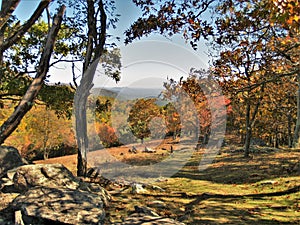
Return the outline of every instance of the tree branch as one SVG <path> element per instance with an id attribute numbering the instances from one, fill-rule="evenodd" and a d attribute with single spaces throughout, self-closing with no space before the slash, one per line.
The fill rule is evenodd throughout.
<path id="1" fill-rule="evenodd" d="M 250 127 L 253 127 L 254 125 L 256 116 L 258 112 L 259 106 L 260 106 L 264 96 L 265 83 L 263 83 L 261 87 L 260 96 L 257 103 L 256 102 L 255 108 L 252 115 L 250 125 Z"/>
<path id="2" fill-rule="evenodd" d="M 280 78 L 291 76 L 298 74 L 300 71 L 300 69 L 298 69 L 296 70 L 288 73 L 278 74 L 274 74 L 274 76 L 270 79 L 265 80 L 248 86 L 244 88 L 238 90 L 234 93 L 237 94 L 243 92 L 246 90 L 252 90 L 259 87 L 260 86 L 264 84 L 270 83 L 275 81 Z"/>
<path id="3" fill-rule="evenodd" d="M 7 22 L 10 17 L 17 7 L 20 2 L 20 0 L 2 0 L 2 2 L 0 14 L 0 31 Z"/>
<path id="4" fill-rule="evenodd" d="M 76 77 L 75 70 L 75 64 L 76 63 L 72 62 L 72 72 L 73 82 L 75 86 L 75 88 L 79 88 L 78 87 L 77 81 L 76 81 L 78 77 Z"/>
<path id="5" fill-rule="evenodd" d="M 41 15 L 43 12 L 45 8 L 47 8 L 51 0 L 42 0 L 38 6 L 35 11 L 32 15 L 29 20 L 22 25 L 19 30 L 18 30 L 7 38 L 0 47 L 0 51 L 3 52 L 6 50 L 19 40 L 32 26 Z"/>
<path id="6" fill-rule="evenodd" d="M 101 0 L 100 0 L 99 5 L 99 7 L 101 15 L 100 20 L 101 26 L 101 30 L 99 36 L 99 43 L 96 47 L 95 51 L 95 55 L 94 60 L 98 60 L 98 58 L 102 55 L 104 48 L 104 47 L 106 40 L 106 34 L 107 20 L 107 16 L 104 7 L 103 1 Z"/>
<path id="7" fill-rule="evenodd" d="M 63 62 L 67 62 L 71 63 L 75 62 L 79 62 L 83 61 L 79 59 L 74 60 L 76 59 L 72 60 L 64 59 L 60 59 L 58 60 L 53 62 L 48 66 L 51 67 L 59 63 Z"/>
<path id="8" fill-rule="evenodd" d="M 42 87 L 48 71 L 49 67 L 49 63 L 53 50 L 55 41 L 63 19 L 63 15 L 66 7 L 63 5 L 60 9 L 56 16 L 54 17 L 52 26 L 48 34 L 46 44 L 38 66 L 36 77 L 33 80 L 22 99 L 19 103 L 15 110 L 9 118 L 4 122 L 0 128 L 0 145 L 3 144 L 7 137 L 17 128 L 25 114 L 32 108 L 35 99 Z"/>
<path id="9" fill-rule="evenodd" d="M 216 0 L 211 0 L 207 2 L 204 2 L 202 5 L 202 10 L 195 16 L 198 17 L 208 9 L 208 7 Z"/>

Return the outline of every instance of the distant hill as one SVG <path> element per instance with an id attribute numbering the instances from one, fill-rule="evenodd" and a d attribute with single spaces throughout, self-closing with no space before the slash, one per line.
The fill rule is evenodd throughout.
<path id="1" fill-rule="evenodd" d="M 91 94 L 97 96 L 102 96 L 115 98 L 118 94 L 117 92 L 111 90 L 100 88 L 94 88 L 91 90 Z"/>
<path id="2" fill-rule="evenodd" d="M 121 100 L 131 100 L 141 98 L 158 98 L 163 89 L 139 88 L 119 87 L 114 87 L 110 88 L 93 88 L 91 92 L 93 95 L 110 97 L 115 98 L 117 98 Z"/>

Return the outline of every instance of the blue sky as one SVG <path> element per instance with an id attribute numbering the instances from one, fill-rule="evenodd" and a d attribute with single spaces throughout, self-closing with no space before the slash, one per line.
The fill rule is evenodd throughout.
<path id="1" fill-rule="evenodd" d="M 159 87 L 158 80 L 164 81 L 168 77 L 178 79 L 182 76 L 186 75 L 191 67 L 207 67 L 208 63 L 207 51 L 207 47 L 201 42 L 197 51 L 195 51 L 183 40 L 181 36 L 176 36 L 170 39 L 154 34 L 125 46 L 123 41 L 117 43 L 121 50 L 123 68 L 121 76 L 121 82 L 117 85 L 113 81 L 102 75 L 96 74 L 95 79 L 95 86 L 125 86 L 143 85 L 148 87 L 152 86 Z M 121 15 L 120 19 L 117 25 L 117 29 L 109 32 L 115 35 L 119 36 L 123 38 L 124 31 L 129 27 L 132 22 L 140 16 L 140 10 L 133 4 L 131 0 L 116 0 L 117 13 Z M 51 82 L 70 82 L 72 79 L 71 69 L 69 65 L 65 64 L 61 64 L 49 71 Z M 39 3 L 39 0 L 22 0 L 15 13 L 19 19 L 24 20 L 28 19 Z M 53 2 L 51 7 L 55 6 Z M 154 82 L 151 83 L 151 78 Z"/>

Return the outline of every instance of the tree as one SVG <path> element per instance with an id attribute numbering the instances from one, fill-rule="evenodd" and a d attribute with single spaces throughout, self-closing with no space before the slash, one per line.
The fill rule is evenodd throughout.
<path id="1" fill-rule="evenodd" d="M 81 43 L 79 50 L 74 54 L 73 58 L 82 62 L 81 79 L 79 86 L 76 82 L 76 75 L 73 73 L 76 89 L 74 100 L 76 123 L 76 136 L 78 148 L 78 153 L 77 176 L 86 176 L 87 166 L 88 137 L 87 134 L 87 113 L 86 109 L 88 97 L 93 86 L 93 80 L 95 72 L 99 62 L 103 59 L 102 63 L 108 75 L 112 77 L 117 81 L 119 80 L 119 73 L 120 61 L 115 62 L 114 54 L 110 54 L 107 47 L 113 47 L 114 45 L 107 45 L 106 38 L 108 37 L 107 30 L 110 26 L 115 27 L 115 23 L 119 20 L 114 13 L 114 1 L 92 0 L 81 1 L 80 3 L 66 0 L 60 0 L 59 3 L 64 3 L 74 10 L 71 15 L 67 15 L 67 21 L 68 27 L 76 28 L 78 32 L 74 33 L 74 40 Z M 113 66 L 112 63 L 116 63 Z"/>
<path id="2" fill-rule="evenodd" d="M 144 1 L 138 0 L 132 0 L 141 9 L 144 15 L 135 21 L 125 33 L 126 37 L 125 43 L 129 43 L 136 39 L 143 37 L 155 32 L 171 36 L 177 34 L 182 34 L 185 39 L 190 41 L 191 46 L 195 49 L 197 48 L 197 43 L 201 37 L 207 38 L 213 34 L 213 28 L 209 22 L 203 17 L 210 7 L 217 1 L 213 0 L 202 0 L 198 1 L 190 0 L 166 1 L 159 2 L 151 0 Z"/>
<path id="3" fill-rule="evenodd" d="M 181 123 L 180 116 L 176 109 L 172 103 L 169 103 L 163 107 L 162 113 L 165 119 L 166 127 L 166 133 L 169 137 L 170 136 L 172 135 L 174 140 L 177 138 L 180 133 L 182 126 L 181 128 Z"/>
<path id="4" fill-rule="evenodd" d="M 63 16 L 66 7 L 62 5 L 56 16 L 54 17 L 51 29 L 49 29 L 47 40 L 45 44 L 44 49 L 39 62 L 35 78 L 33 79 L 26 92 L 10 117 L 1 125 L 0 130 L 0 144 L 2 144 L 9 135 L 15 130 L 26 113 L 32 108 L 33 102 L 41 89 L 46 78 L 50 63 L 50 59 L 53 51 L 55 41 L 62 22 Z M 7 50 L 17 41 L 22 37 L 40 16 L 42 12 L 48 5 L 50 1 L 42 1 L 30 19 L 26 22 L 18 29 L 5 39 L 4 34 L 5 28 L 7 28 L 7 23 L 12 13 L 10 9 L 15 10 L 17 3 L 14 1 L 16 5 L 11 5 L 10 3 L 6 3 L 2 4 L 1 14 L 4 14 L 2 18 L 8 18 L 4 20 L 1 20 L 1 25 L 3 22 L 0 38 L 2 40 L 0 44 L 0 56 L 2 65 L 2 68 L 5 68 L 3 58 L 3 53 Z M 1 74 L 0 79 L 3 78 Z M 8 11 L 7 6 L 9 9 Z"/>
<path id="5" fill-rule="evenodd" d="M 256 117 L 264 97 L 264 92 L 267 84 L 278 81 L 282 77 L 295 75 L 297 72 L 296 66 L 291 64 L 290 55 L 284 56 L 284 52 L 288 52 L 288 45 L 280 46 L 280 40 L 286 36 L 286 31 L 283 27 L 282 24 L 270 17 L 272 13 L 272 9 L 267 1 L 254 1 L 246 3 L 241 1 L 233 1 L 219 4 L 217 11 L 220 15 L 216 21 L 217 35 L 214 36 L 214 46 L 219 46 L 218 50 L 221 52 L 219 59 L 214 61 L 214 65 L 216 70 L 215 76 L 221 78 L 221 82 L 230 94 L 231 98 L 240 98 L 246 106 L 245 113 L 245 156 L 249 157 L 249 150 L 252 133 L 253 128 L 256 122 Z M 294 45 L 291 49 L 295 49 Z"/>
<path id="6" fill-rule="evenodd" d="M 287 45 L 281 43 L 280 39 L 288 36 L 291 37 L 299 36 L 299 10 L 300 8 L 298 0 L 280 1 L 267 0 L 259 1 L 253 0 L 248 2 L 236 0 L 208 1 L 166 1 L 155 5 L 153 0 L 143 1 L 134 0 L 135 4 L 141 8 L 144 14 L 126 32 L 127 37 L 126 42 L 129 43 L 135 39 L 154 32 L 170 36 L 177 34 L 182 34 L 185 39 L 190 41 L 191 46 L 196 50 L 197 44 L 201 37 L 207 38 L 212 37 L 215 44 L 219 45 L 218 51 L 223 52 L 224 58 L 229 57 L 227 61 L 234 60 L 241 63 L 250 62 L 252 57 L 252 65 L 268 66 L 267 60 L 272 64 L 273 68 L 268 67 L 269 73 L 266 69 L 261 71 L 260 78 L 262 79 L 257 80 L 258 73 L 255 81 L 250 79 L 251 73 L 254 74 L 255 66 L 252 71 L 250 66 L 246 67 L 251 70 L 245 71 L 240 67 L 241 71 L 229 71 L 224 68 L 224 73 L 231 72 L 248 74 L 248 99 L 254 98 L 249 95 L 257 88 L 262 91 L 267 83 L 273 82 L 285 76 L 292 76 L 299 73 L 299 67 L 297 59 L 297 54 L 291 55 L 292 51 L 297 52 L 296 50 L 299 46 L 299 41 Z M 248 107 L 246 115 L 247 119 L 247 135 L 245 149 L 245 157 L 249 154 L 248 152 L 251 135 L 251 128 L 254 124 L 257 110 L 260 105 L 260 98 L 256 92 L 257 105 L 252 108 L 251 102 L 247 100 Z M 203 16 L 211 6 L 213 10 L 215 20 L 209 21 Z M 298 139 L 300 128 L 300 99 L 299 102 L 299 117 L 295 132 L 294 141 Z M 285 69 L 277 72 L 274 65 L 281 65 L 285 64 Z M 232 46 L 235 50 L 226 52 L 226 48 L 230 49 Z M 264 53 L 261 58 L 263 62 L 259 62 L 262 51 Z M 228 66 L 224 60 L 224 67 Z M 246 86 L 240 89 L 247 90 Z M 148 28 L 143 28 L 146 23 Z"/>
<path id="7" fill-rule="evenodd" d="M 42 55 L 50 24 L 40 19 L 36 23 L 31 26 L 23 36 L 6 51 L 3 53 L 4 67 L 0 69 L 4 70 L 0 86 L 0 102 L 5 103 L 3 102 L 9 100 L 14 101 L 20 101 L 23 95 L 25 94 L 28 87 L 33 80 L 33 75 L 36 74 L 36 69 L 39 63 L 40 57 Z M 58 84 L 49 84 L 47 78 L 51 75 L 47 74 L 41 90 L 34 101 L 43 101 L 47 106 L 56 110 L 58 116 L 65 116 L 70 117 L 72 110 L 70 106 L 73 101 L 73 90 L 66 85 Z M 62 24 L 55 41 L 49 67 L 53 66 L 69 54 L 74 49 L 73 44 L 67 41 L 75 30 L 67 27 Z M 4 34 L 6 38 L 21 26 L 16 17 L 12 17 L 7 24 Z M 62 101 L 66 104 L 61 104 Z"/>
<path id="8" fill-rule="evenodd" d="M 160 111 L 158 107 L 155 103 L 156 99 L 139 99 L 134 105 L 130 111 L 128 119 L 129 126 L 133 134 L 139 139 L 141 139 L 142 144 L 144 140 L 144 139 L 150 136 L 151 133 L 149 125 L 152 120 L 157 117 L 160 117 Z"/>
<path id="9" fill-rule="evenodd" d="M 216 117 L 222 118 L 226 117 L 226 113 L 230 113 L 232 108 L 228 107 L 227 110 L 222 110 L 223 107 L 228 106 L 230 102 L 228 99 L 224 99 L 219 94 L 221 93 L 214 93 L 215 90 L 207 90 L 210 88 L 206 81 L 211 76 L 208 71 L 191 68 L 189 76 L 185 79 L 181 79 L 178 81 L 170 80 L 170 82 L 165 84 L 166 91 L 164 91 L 164 97 L 169 100 L 175 97 L 176 101 L 182 102 L 177 110 L 184 112 L 188 112 L 175 117 L 176 121 L 180 120 L 185 122 L 179 123 L 180 127 L 175 123 L 179 129 L 189 130 L 191 132 L 188 136 L 194 135 L 196 136 L 199 146 L 207 144 L 212 130 L 216 130 L 218 126 L 222 126 L 224 124 L 224 120 L 220 120 Z M 185 107 L 190 105 L 186 100 L 191 100 L 195 108 L 195 111 Z M 184 95 L 188 95 L 188 98 L 185 98 Z M 206 95 L 209 91 L 210 96 Z M 192 131 L 198 131 L 193 134 Z"/>
<path id="10" fill-rule="evenodd" d="M 285 76 L 282 80 L 275 82 L 269 84 L 266 89 L 266 93 L 264 99 L 264 103 L 261 107 L 261 113 L 257 117 L 257 127 L 255 131 L 256 136 L 261 138 L 265 140 L 270 145 L 278 148 L 285 145 L 285 146 L 292 147 L 292 129 L 294 126 L 294 122 L 296 118 L 296 98 L 295 94 L 297 89 L 297 85 L 295 84 L 295 80 Z"/>
<path id="11" fill-rule="evenodd" d="M 2 1 L 1 9 L 0 16 L 1 14 L 0 27 L 0 63 L 3 69 L 3 63 L 4 63 L 3 59 L 3 55 L 6 50 L 7 50 L 19 40 L 24 36 L 24 35 L 32 26 L 38 19 L 42 14 L 43 12 L 48 6 L 51 1 L 49 0 L 41 1 L 35 11 L 31 16 L 23 25 L 19 25 L 14 31 L 9 33 L 7 37 L 5 37 L 5 33 L 8 26 L 11 21 L 13 12 L 14 12 L 21 0 L 14 0 L 10 1 Z M 1 69 L 0 78 L 0 82 L 2 79 L 2 75 L 4 71 L 2 70 Z"/>
<path id="12" fill-rule="evenodd" d="M 121 145 L 120 144 L 118 138 L 115 133 L 115 130 L 109 125 L 105 123 L 97 123 L 95 124 L 97 133 L 99 136 L 103 146 L 106 148 L 117 146 Z"/>

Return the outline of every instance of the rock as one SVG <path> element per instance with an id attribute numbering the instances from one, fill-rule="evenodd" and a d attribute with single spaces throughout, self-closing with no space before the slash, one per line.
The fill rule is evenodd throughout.
<path id="1" fill-rule="evenodd" d="M 12 147 L 0 146 L 0 178 L 6 175 L 7 171 L 17 167 L 21 166 L 25 164 L 25 162 L 21 157 L 17 149 L 16 149 Z"/>
<path id="2" fill-rule="evenodd" d="M 64 188 L 76 190 L 89 191 L 97 194 L 101 196 L 106 205 L 110 199 L 110 196 L 107 191 L 99 186 L 100 185 L 90 184 L 83 182 L 72 174 L 67 168 L 60 164 L 39 164 L 37 165 L 25 165 L 20 167 L 16 169 L 15 174 L 13 178 L 14 185 L 16 189 L 20 192 L 24 192 L 30 189 L 30 188 L 38 186 L 56 188 Z"/>
<path id="3" fill-rule="evenodd" d="M 157 191 L 164 192 L 166 191 L 162 188 L 156 185 L 150 185 L 149 188 L 152 188 L 150 189 Z"/>
<path id="4" fill-rule="evenodd" d="M 167 208 L 166 202 L 165 204 L 164 202 L 157 200 L 153 200 L 155 201 L 151 201 L 146 204 L 150 207 L 159 208 L 164 209 L 162 208 Z"/>
<path id="5" fill-rule="evenodd" d="M 14 186 L 23 193 L 13 200 L 10 206 L 13 211 L 21 211 L 22 217 L 25 224 L 72 224 L 76 225 L 91 224 L 101 224 L 105 216 L 104 208 L 108 203 L 110 196 L 106 190 L 96 184 L 88 184 L 75 177 L 67 168 L 60 164 L 41 164 L 37 165 L 25 165 L 17 168 L 13 177 Z"/>
<path id="6" fill-rule="evenodd" d="M 38 186 L 31 189 L 15 198 L 11 204 L 12 209 L 15 211 L 21 210 L 25 224 L 43 224 L 46 220 L 48 224 L 55 224 L 59 223 L 76 225 L 95 224 L 101 224 L 105 216 L 104 208 L 103 210 L 104 203 L 101 196 L 97 194 L 86 191 L 76 190 L 65 188 L 54 188 Z"/>
<path id="7" fill-rule="evenodd" d="M 131 185 L 132 190 L 131 191 L 132 194 L 136 194 L 147 193 L 147 192 L 146 188 L 145 190 L 142 184 L 135 183 Z"/>
<path id="8" fill-rule="evenodd" d="M 263 185 L 273 185 L 277 183 L 278 183 L 278 181 L 270 180 L 265 180 L 267 181 L 262 181 L 258 184 Z"/>
<path id="9" fill-rule="evenodd" d="M 7 171 L 7 177 L 11 180 L 13 180 L 13 178 L 17 170 L 17 168 L 14 168 Z"/>
<path id="10" fill-rule="evenodd" d="M 143 152 L 150 153 L 154 153 L 157 151 L 150 148 L 146 147 L 145 148 Z"/>
<path id="11" fill-rule="evenodd" d="M 25 165 L 20 167 L 16 169 L 13 178 L 14 183 L 16 187 L 20 192 L 25 191 L 35 186 L 59 187 L 74 189 L 78 188 L 80 184 L 80 180 L 75 177 L 67 168 L 60 164 L 40 164 L 36 165 Z"/>
<path id="12" fill-rule="evenodd" d="M 22 218 L 22 214 L 20 210 L 19 210 L 15 212 L 15 225 L 24 225 L 23 219 Z"/>
<path id="13" fill-rule="evenodd" d="M 131 150 L 130 148 L 130 152 L 136 154 L 137 154 L 137 148 L 134 146 L 133 145 Z"/>
<path id="14" fill-rule="evenodd" d="M 152 216 L 158 217 L 159 215 L 151 209 L 148 207 L 142 206 L 144 207 L 134 206 L 136 214 L 137 213 L 141 213 L 146 214 Z"/>
<path id="15" fill-rule="evenodd" d="M 3 193 L 16 193 L 19 191 L 15 189 L 13 181 L 8 178 L 2 178 L 0 181 L 0 191 Z"/>

